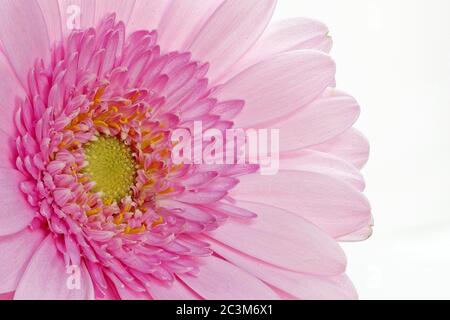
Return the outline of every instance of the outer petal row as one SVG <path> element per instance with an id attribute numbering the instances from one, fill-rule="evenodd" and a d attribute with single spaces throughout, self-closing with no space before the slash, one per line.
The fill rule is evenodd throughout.
<path id="1" fill-rule="evenodd" d="M 70 276 L 72 271 L 66 267 L 64 260 L 58 251 L 52 234 L 49 234 L 36 251 L 26 269 L 18 285 L 14 298 L 20 300 L 26 299 L 35 300 L 76 300 L 93 299 L 94 295 L 92 282 L 84 264 L 77 266 L 79 270 L 73 269 L 73 272 L 79 272 L 80 278 L 73 283 L 74 287 L 70 287 Z M 76 286 L 78 280 L 79 287 Z"/>
<path id="2" fill-rule="evenodd" d="M 313 223 L 333 237 L 339 237 L 356 231 L 371 224 L 370 206 L 364 195 L 351 185 L 335 177 L 311 171 L 299 171 L 289 170 L 280 172 L 273 176 L 264 176 L 257 174 L 249 175 L 241 177 L 238 186 L 230 192 L 230 195 L 239 200 L 264 203 L 276 207 L 295 213 Z"/>

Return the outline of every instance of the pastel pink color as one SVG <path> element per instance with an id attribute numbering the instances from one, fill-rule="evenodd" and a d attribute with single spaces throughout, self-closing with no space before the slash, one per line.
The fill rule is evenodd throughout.
<path id="1" fill-rule="evenodd" d="M 359 241 L 370 237 L 373 222 L 369 202 L 363 194 L 365 185 L 360 170 L 367 161 L 369 153 L 368 141 L 352 127 L 361 111 L 355 99 L 335 88 L 335 65 L 329 54 L 331 43 L 327 27 L 316 21 L 300 18 L 269 24 L 276 0 L 195 0 L 128 0 L 92 1 L 3 0 L 0 12 L 0 111 L 0 283 L 0 298 L 31 299 L 282 299 L 353 299 L 357 297 L 355 289 L 345 274 L 346 258 L 337 241 Z M 260 175 L 256 165 L 209 166 L 202 164 L 177 167 L 166 153 L 171 147 L 168 135 L 175 128 L 190 128 L 198 119 L 216 128 L 280 128 L 281 171 L 275 176 Z M 97 139 L 101 135 L 117 137 L 133 148 L 134 160 L 140 165 L 131 196 L 118 203 L 106 201 L 93 191 L 95 185 L 84 173 L 86 157 L 81 146 Z M 80 5 L 80 29 L 67 30 L 67 9 L 70 4 Z M 67 268 L 70 264 L 79 266 L 81 287 L 75 290 L 67 287 Z"/>

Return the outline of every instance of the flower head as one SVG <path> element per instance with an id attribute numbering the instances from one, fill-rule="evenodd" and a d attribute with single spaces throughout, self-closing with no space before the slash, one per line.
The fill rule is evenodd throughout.
<path id="1" fill-rule="evenodd" d="M 335 240 L 360 240 L 370 235 L 370 208 L 362 193 L 364 183 L 358 169 L 367 161 L 368 148 L 365 139 L 351 127 L 358 117 L 359 107 L 352 97 L 334 89 L 334 64 L 327 54 L 331 44 L 326 28 L 320 23 L 305 19 L 289 20 L 265 29 L 276 3 L 272 0 L 184 1 L 80 1 L 78 21 L 67 21 L 71 7 L 62 1 L 16 1 L 6 1 L 0 15 L 2 29 L 0 63 L 4 81 L 0 86 L 0 105 L 4 115 L 0 122 L 0 138 L 2 142 L 0 249 L 1 255 L 0 292 L 15 291 L 15 298 L 90 298 L 153 299 L 238 298 L 261 299 L 294 298 L 350 298 L 355 296 L 354 289 L 345 275 L 345 257 Z M 175 161 L 174 154 L 180 142 L 172 138 L 177 130 L 194 133 L 198 122 L 202 124 L 200 135 L 211 129 L 224 137 L 231 128 L 280 128 L 280 172 L 271 176 L 260 175 L 258 163 L 215 163 Z M 203 141 L 207 147 L 215 146 L 219 139 Z"/>

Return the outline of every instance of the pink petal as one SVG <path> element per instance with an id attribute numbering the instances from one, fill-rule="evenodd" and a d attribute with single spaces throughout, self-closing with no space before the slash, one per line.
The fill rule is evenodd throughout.
<path id="1" fill-rule="evenodd" d="M 217 177 L 217 178 L 213 180 L 206 185 L 201 190 L 206 192 L 207 193 L 214 194 L 214 192 L 223 192 L 224 195 L 228 190 L 229 190 L 233 188 L 237 185 L 239 181 L 237 178 L 229 177 Z"/>
<path id="2" fill-rule="evenodd" d="M 70 275 L 67 271 L 63 257 L 57 249 L 52 235 L 50 234 L 41 244 L 33 256 L 23 276 L 20 281 L 15 294 L 14 299 L 19 300 L 81 300 L 93 298 L 93 288 L 91 279 L 83 263 L 80 267 L 80 289 L 69 289 L 67 283 Z"/>
<path id="3" fill-rule="evenodd" d="M 235 100 L 231 101 L 227 101 L 219 103 L 215 105 L 212 111 L 213 114 L 220 115 L 222 121 L 223 120 L 231 120 L 235 118 L 235 116 L 241 112 L 245 104 L 245 102 L 240 100 Z"/>
<path id="4" fill-rule="evenodd" d="M 60 207 L 63 207 L 72 197 L 72 193 L 70 189 L 63 188 L 59 188 L 54 191 L 54 195 L 55 201 Z"/>
<path id="5" fill-rule="evenodd" d="M 213 14 L 198 33 L 195 39 L 189 49 L 192 53 L 194 58 L 200 61 L 209 62 L 211 66 L 208 77 L 213 82 L 222 75 L 253 45 L 263 32 L 267 25 L 271 17 L 275 7 L 276 1 L 272 0 L 230 0 L 224 2 Z"/>
<path id="6" fill-rule="evenodd" d="M 300 50 L 277 55 L 253 66 L 239 74 L 217 90 L 214 94 L 221 101 L 236 99 L 245 100 L 245 105 L 242 111 L 234 120 L 236 127 L 245 128 L 260 126 L 290 116 L 319 97 L 326 88 L 334 85 L 335 65 L 329 56 L 317 51 L 307 50 Z M 280 143 L 282 148 L 284 143 Z"/>
<path id="7" fill-rule="evenodd" d="M 299 299 L 317 299 L 321 300 L 326 299 L 357 299 L 357 294 L 354 287 L 346 275 L 340 275 L 329 277 L 324 277 L 288 271 L 276 267 L 241 253 L 215 241 L 211 243 L 211 248 L 218 254 L 227 260 L 257 277 L 268 284 L 289 294 Z"/>
<path id="8" fill-rule="evenodd" d="M 0 300 L 12 300 L 14 296 L 14 292 L 10 292 L 6 293 L 0 294 Z"/>
<path id="9" fill-rule="evenodd" d="M 106 272 L 106 273 L 111 281 L 114 285 L 121 300 L 150 300 L 151 298 L 149 294 L 146 291 L 142 291 L 138 292 L 124 285 L 124 284 L 114 273 L 110 272 Z"/>
<path id="10" fill-rule="evenodd" d="M 311 148 L 322 152 L 333 154 L 351 163 L 360 169 L 367 163 L 370 151 L 369 144 L 367 140 L 358 130 L 351 128 L 346 131 L 340 135 L 332 139 L 317 145 L 311 146 Z"/>
<path id="11" fill-rule="evenodd" d="M 27 74 L 38 58 L 48 62 L 50 53 L 50 47 L 46 24 L 39 6 L 36 1 L 22 0 L 3 0 L 0 12 L 0 39 L 4 52 L 23 85 L 27 84 Z"/>
<path id="12" fill-rule="evenodd" d="M 328 28 L 320 22 L 305 18 L 293 18 L 276 22 L 270 25 L 258 41 L 249 51 L 227 74 L 227 80 L 242 70 L 246 68 L 279 53 L 303 49 L 313 49 L 329 53 L 332 46 L 332 39 L 328 35 Z"/>
<path id="13" fill-rule="evenodd" d="M 30 259 L 44 238 L 46 234 L 43 229 L 32 230 L 28 228 L 16 234 L 4 237 L 0 237 L 0 254 L 1 258 L 0 263 L 0 292 L 4 293 L 5 292 L 13 291 L 16 289 L 17 285 L 25 270 Z"/>
<path id="14" fill-rule="evenodd" d="M 218 176 L 218 172 L 198 172 L 200 173 L 195 173 L 190 176 L 187 176 L 183 177 L 183 183 L 185 186 L 196 187 L 203 185 L 206 183 L 210 182 L 210 181 Z"/>
<path id="15" fill-rule="evenodd" d="M 121 300 L 119 296 L 115 287 L 111 283 L 106 289 L 102 288 L 102 292 L 98 291 L 95 287 L 95 292 L 96 296 L 95 297 L 96 300 Z"/>
<path id="16" fill-rule="evenodd" d="M 206 189 L 207 190 L 196 191 L 198 192 L 192 191 L 186 191 L 177 197 L 177 200 L 188 203 L 195 204 L 206 204 L 218 201 L 223 198 L 226 194 L 226 191 L 215 191 L 213 188 L 212 190 Z"/>
<path id="17" fill-rule="evenodd" d="M 23 194 L 18 187 L 20 183 L 25 180 L 22 174 L 15 170 L 0 168 L 0 204 L 1 208 L 0 213 L 0 236 L 10 235 L 18 232 L 27 227 L 35 216 L 35 211 L 27 202 Z"/>
<path id="18" fill-rule="evenodd" d="M 152 297 L 157 300 L 197 300 L 201 298 L 183 283 L 175 278 L 173 282 L 169 284 L 163 283 L 160 281 L 152 278 L 152 282 L 148 289 Z"/>
<path id="19" fill-rule="evenodd" d="M 146 30 L 152 30 L 157 28 L 162 16 L 166 9 L 170 4 L 172 0 L 160 1 L 162 0 L 136 0 L 133 11 L 129 20 L 127 27 L 129 31 Z"/>
<path id="20" fill-rule="evenodd" d="M 37 1 L 41 9 L 43 16 L 46 22 L 49 38 L 51 44 L 57 41 L 62 39 L 62 23 L 60 15 L 60 10 L 59 6 L 58 1 L 38 0 Z"/>
<path id="21" fill-rule="evenodd" d="M 273 124 L 272 128 L 280 129 L 280 152 L 300 149 L 324 142 L 341 134 L 351 127 L 359 117 L 360 109 L 358 104 L 353 97 L 333 89 L 329 89 L 324 92 L 322 96 L 292 116 L 283 121 Z"/>
<path id="22" fill-rule="evenodd" d="M 0 51 L 0 73 L 2 76 L 2 84 L 0 87 L 0 109 L 2 113 L 2 117 L 0 117 L 0 129 L 9 134 L 14 134 L 16 130 L 14 122 L 15 113 L 17 109 L 16 107 L 19 100 L 25 98 L 26 94 L 14 70 L 11 66 L 6 56 Z"/>
<path id="23" fill-rule="evenodd" d="M 216 202 L 216 203 L 208 205 L 208 207 L 214 210 L 216 210 L 227 215 L 233 216 L 237 218 L 256 218 L 257 214 L 251 211 L 242 208 L 238 206 L 223 202 Z"/>
<path id="24" fill-rule="evenodd" d="M 200 270 L 198 276 L 193 276 L 185 274 L 179 275 L 182 281 L 186 283 L 189 287 L 205 299 L 212 300 L 244 300 L 248 299 L 257 300 L 273 300 L 277 299 L 277 295 L 267 286 L 262 282 L 248 273 L 238 268 L 226 261 L 213 256 L 205 258 L 198 258 Z"/>
<path id="25" fill-rule="evenodd" d="M 368 225 L 364 226 L 360 229 L 343 236 L 342 236 L 336 239 L 339 241 L 344 242 L 354 242 L 367 240 L 368 238 L 372 236 L 374 223 L 373 215 Z"/>
<path id="26" fill-rule="evenodd" d="M 332 176 L 336 178 L 344 181 L 352 185 L 358 190 L 363 191 L 365 187 L 364 178 L 358 169 L 351 164 L 333 155 L 313 150 L 303 149 L 305 150 L 298 151 L 291 153 L 287 156 L 280 159 L 280 168 L 283 170 L 294 170 L 314 172 Z"/>
<path id="27" fill-rule="evenodd" d="M 333 237 L 337 237 L 348 234 L 369 225 L 371 216 L 369 203 L 363 194 L 350 185 L 331 176 L 305 171 L 280 171 L 277 175 L 267 176 L 256 174 L 240 177 L 240 183 L 230 192 L 231 196 L 239 200 L 263 203 L 290 211 L 314 223 Z"/>
<path id="28" fill-rule="evenodd" d="M 126 24 L 129 20 L 134 8 L 135 4 L 135 0 L 96 0 L 95 3 L 95 21 L 100 21 L 106 16 L 115 12 L 117 20 L 123 21 Z"/>
<path id="29" fill-rule="evenodd" d="M 343 252 L 334 239 L 314 225 L 297 215 L 282 209 L 258 203 L 239 201 L 237 205 L 255 213 L 259 216 L 250 222 L 245 222 L 231 219 L 215 231 L 210 232 L 208 236 L 241 252 L 276 266 L 294 271 L 323 275 L 336 275 L 341 273 L 345 270 L 346 260 Z"/>
<path id="30" fill-rule="evenodd" d="M 16 155 L 15 144 L 13 138 L 6 134 L 0 128 L 0 145 L 3 146 L 4 150 L 0 154 L 0 167 L 4 168 L 13 169 L 15 168 Z"/>
<path id="31" fill-rule="evenodd" d="M 203 223 L 212 223 L 216 221 L 213 215 L 207 213 L 207 211 L 201 209 L 189 204 L 173 200 L 159 200 L 159 206 L 163 208 L 167 208 L 172 210 L 175 214 L 188 220 Z"/>
<path id="32" fill-rule="evenodd" d="M 223 0 L 196 1 L 176 0 L 172 0 L 163 17 L 158 28 L 160 35 L 159 44 L 164 52 L 175 51 L 184 51 L 188 45 L 190 45 L 193 39 L 198 33 L 201 28 L 218 7 L 223 3 Z"/>

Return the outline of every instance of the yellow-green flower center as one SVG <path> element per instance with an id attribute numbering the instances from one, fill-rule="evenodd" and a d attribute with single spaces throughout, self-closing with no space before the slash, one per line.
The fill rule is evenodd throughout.
<path id="1" fill-rule="evenodd" d="M 96 141 L 86 144 L 84 148 L 85 156 L 88 164 L 84 171 L 90 175 L 91 180 L 95 182 L 96 184 L 92 191 L 95 192 L 101 192 L 104 199 L 114 200 L 118 201 L 130 193 L 130 189 L 134 182 L 136 172 L 135 163 L 130 148 L 118 139 L 113 137 L 100 136 Z"/>

